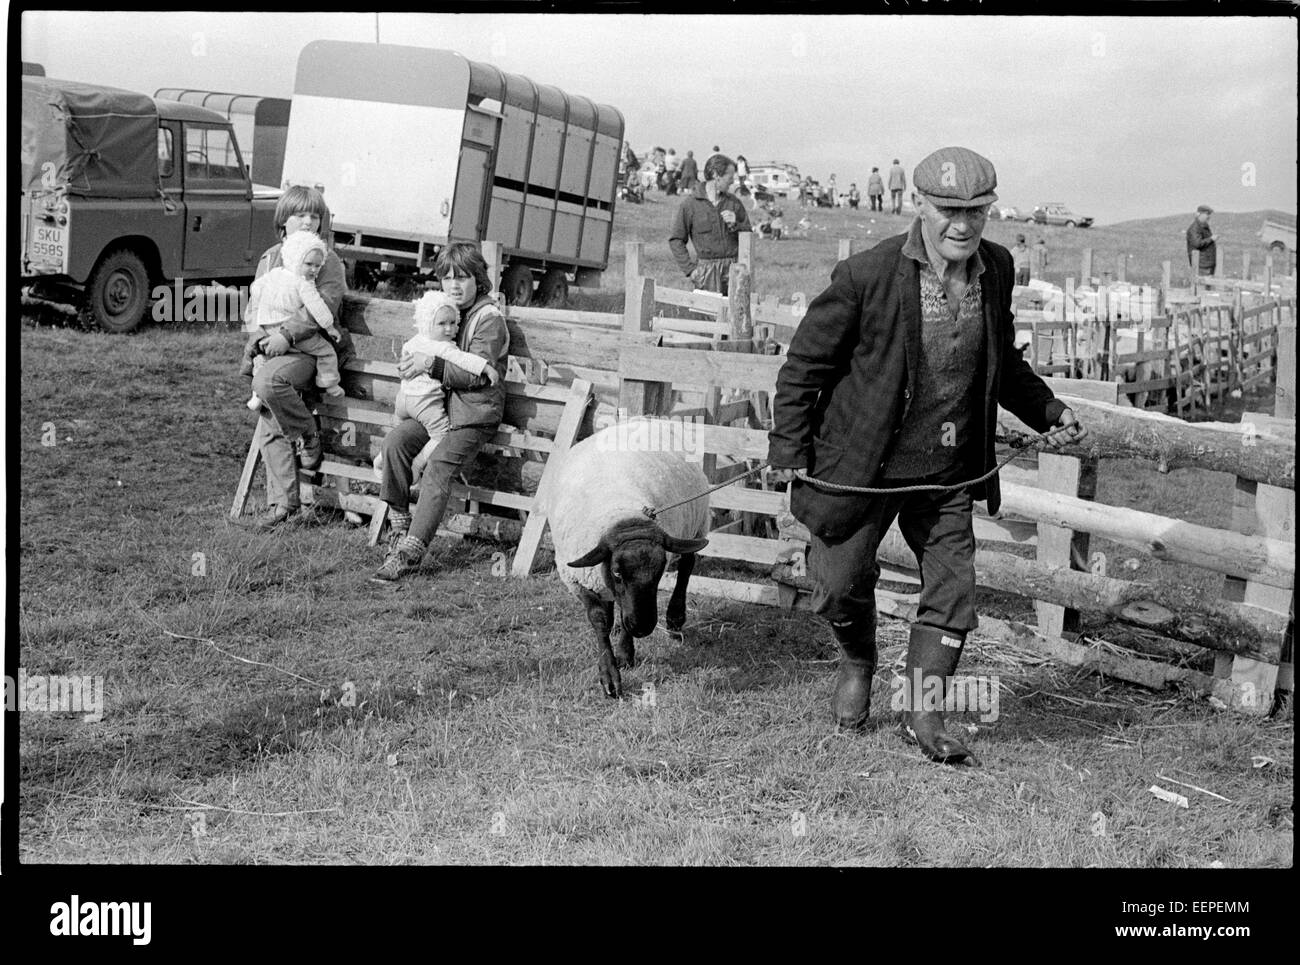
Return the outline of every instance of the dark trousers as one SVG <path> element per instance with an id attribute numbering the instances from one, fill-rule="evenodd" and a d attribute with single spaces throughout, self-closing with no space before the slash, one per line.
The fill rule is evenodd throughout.
<path id="1" fill-rule="evenodd" d="M 1030 280 L 1030 270 L 1028 266 L 1015 268 L 1015 285 L 1022 286 L 1027 286 Z"/>
<path id="2" fill-rule="evenodd" d="M 427 461 L 420 483 L 420 494 L 408 534 L 427 544 L 435 534 L 445 511 L 453 478 L 470 465 L 483 445 L 496 434 L 496 425 L 450 429 Z M 407 419 L 391 430 L 384 439 L 382 476 L 380 498 L 399 512 L 408 512 L 412 482 L 412 462 L 430 438 L 424 425 L 413 419 Z"/>
<path id="3" fill-rule="evenodd" d="M 903 193 L 903 189 L 891 189 L 891 208 L 893 214 L 901 214 L 902 210 Z"/>
<path id="4" fill-rule="evenodd" d="M 870 210 L 877 212 L 883 212 L 883 195 L 870 195 Z"/>
<path id="5" fill-rule="evenodd" d="M 316 362 L 310 355 L 291 352 L 265 360 L 253 378 L 253 391 L 263 400 L 264 410 L 259 417 L 254 438 L 262 454 L 266 472 L 266 500 L 268 508 L 279 505 L 294 508 L 300 505 L 298 469 L 292 440 L 317 432 L 316 422 L 301 394 L 315 392 Z"/>
<path id="6" fill-rule="evenodd" d="M 972 498 L 968 490 L 954 492 L 910 493 L 875 497 L 866 519 L 858 530 L 843 540 L 828 543 L 813 534 L 808 560 L 809 570 L 817 585 L 813 598 L 813 610 L 835 624 L 853 622 L 875 614 L 875 587 L 881 571 L 876 558 L 878 546 L 896 517 L 903 536 L 918 561 L 922 583 L 916 623 L 964 633 L 976 628 L 974 555 L 975 549 L 971 511 Z"/>

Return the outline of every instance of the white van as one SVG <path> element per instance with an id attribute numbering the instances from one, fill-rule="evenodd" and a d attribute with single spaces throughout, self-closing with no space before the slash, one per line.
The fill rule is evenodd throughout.
<path id="1" fill-rule="evenodd" d="M 750 166 L 748 178 L 751 188 L 760 188 L 776 196 L 789 198 L 797 196 L 798 171 L 793 166 L 771 164 Z"/>

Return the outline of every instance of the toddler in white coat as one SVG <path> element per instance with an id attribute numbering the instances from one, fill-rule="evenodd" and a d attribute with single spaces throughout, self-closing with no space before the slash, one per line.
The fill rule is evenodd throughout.
<path id="1" fill-rule="evenodd" d="M 440 357 L 459 368 L 475 375 L 485 374 L 494 385 L 501 379 L 496 367 L 480 356 L 459 349 L 456 344 L 460 321 L 460 311 L 455 301 L 442 291 L 429 291 L 414 305 L 416 335 L 403 344 L 402 352 Z M 422 474 L 425 464 L 450 427 L 445 405 L 446 399 L 443 384 L 425 373 L 402 381 L 393 407 L 397 419 L 414 418 L 424 426 L 430 438 L 412 464 L 413 476 L 418 479 Z M 376 470 L 382 469 L 382 453 L 373 460 Z"/>

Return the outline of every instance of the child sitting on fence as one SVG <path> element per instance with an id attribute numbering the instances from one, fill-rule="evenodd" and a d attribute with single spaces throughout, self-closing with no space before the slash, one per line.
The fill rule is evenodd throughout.
<path id="1" fill-rule="evenodd" d="M 414 310 L 416 335 L 403 344 L 402 353 L 416 353 L 438 357 L 474 375 L 486 375 L 493 385 L 500 381 L 500 373 L 486 359 L 458 348 L 456 344 L 460 320 L 459 306 L 453 298 L 441 291 L 429 291 L 416 303 Z M 445 393 L 441 382 L 428 375 L 423 374 L 401 381 L 394 405 L 394 414 L 398 420 L 412 418 L 420 422 L 429 434 L 429 440 L 412 464 L 413 475 L 418 480 L 428 459 L 446 434 L 450 425 L 446 411 Z M 375 470 L 382 470 L 383 458 L 382 453 L 374 459 Z"/>
<path id="2" fill-rule="evenodd" d="M 315 280 L 326 258 L 326 245 L 317 235 L 306 231 L 298 231 L 286 237 L 281 247 L 281 264 L 255 280 L 251 287 L 245 330 L 251 332 L 245 351 L 241 374 L 252 375 L 265 359 L 262 348 L 263 340 L 289 321 L 310 319 L 333 340 L 338 340 L 340 335 L 329 309 L 316 289 Z M 316 362 L 316 384 L 330 396 L 343 396 L 337 355 L 332 344 L 321 335 L 314 334 L 293 343 L 292 351 L 312 356 Z M 255 412 L 261 408 L 262 400 L 254 393 L 246 405 Z"/>

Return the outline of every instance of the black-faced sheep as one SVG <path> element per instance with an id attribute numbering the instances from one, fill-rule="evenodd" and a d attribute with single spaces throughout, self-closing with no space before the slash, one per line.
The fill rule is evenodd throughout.
<path id="1" fill-rule="evenodd" d="M 685 623 L 685 595 L 697 552 L 707 545 L 709 502 L 707 495 L 667 510 L 672 503 L 705 493 L 709 484 L 700 466 L 687 460 L 694 441 L 689 423 L 636 419 L 606 427 L 573 447 L 564 457 L 545 502 L 559 577 L 584 606 L 595 635 L 599 681 L 607 696 L 616 697 L 623 693 L 619 666 L 630 668 L 636 663 L 633 639 L 648 636 L 658 624 L 657 589 L 671 553 L 680 555 L 677 578 L 666 612 L 666 627 L 678 632 Z M 645 507 L 664 511 L 651 520 L 643 511 Z M 619 610 L 619 623 L 614 622 L 615 602 Z"/>

